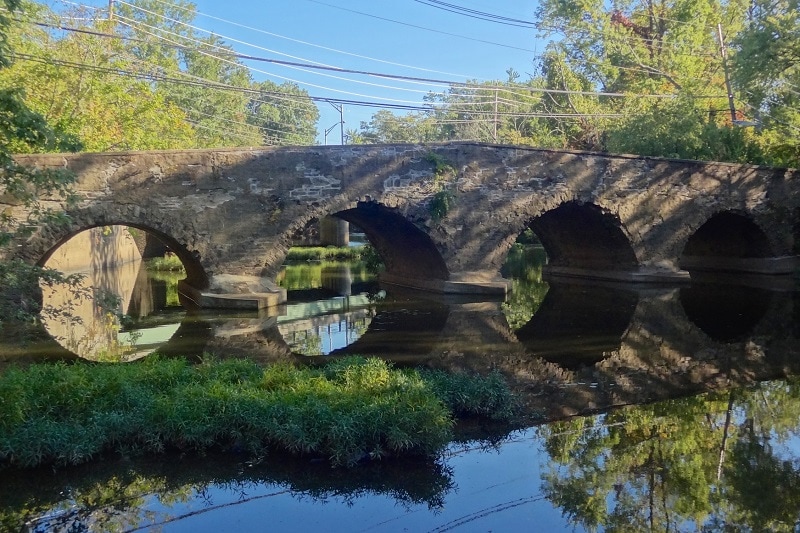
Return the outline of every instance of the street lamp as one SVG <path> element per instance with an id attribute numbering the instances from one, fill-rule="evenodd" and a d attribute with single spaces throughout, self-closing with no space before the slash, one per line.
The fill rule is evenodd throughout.
<path id="1" fill-rule="evenodd" d="M 340 116 L 340 121 L 336 123 L 329 128 L 325 130 L 324 135 L 324 144 L 327 145 L 327 136 L 337 125 L 340 126 L 340 144 L 344 145 L 344 129 L 343 108 L 343 104 L 335 104 L 334 102 L 328 101 L 331 106 L 339 112 Z"/>
<path id="2" fill-rule="evenodd" d="M 324 145 L 327 145 L 327 137 L 330 132 L 337 126 L 341 123 L 339 122 L 338 122 L 334 124 L 329 128 L 325 130 L 324 131 Z M 343 145 L 343 140 L 342 143 Z"/>

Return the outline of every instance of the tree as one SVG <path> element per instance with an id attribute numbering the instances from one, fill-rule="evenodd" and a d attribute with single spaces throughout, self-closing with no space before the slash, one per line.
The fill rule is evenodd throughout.
<path id="1" fill-rule="evenodd" d="M 754 0 L 748 12 L 746 27 L 734 38 L 733 81 L 742 92 L 748 116 L 758 121 L 762 130 L 760 136 L 769 153 L 771 163 L 785 165 L 800 166 L 800 2 L 796 0 Z"/>
<path id="2" fill-rule="evenodd" d="M 29 24 L 18 24 L 10 36 L 16 51 L 30 60 L 17 62 L 0 75 L 0 82 L 4 86 L 21 88 L 24 92 L 26 105 L 43 116 L 48 123 L 80 140 L 84 149 L 91 151 L 161 149 L 190 146 L 194 135 L 192 128 L 185 120 L 185 113 L 167 101 L 164 94 L 145 79 L 118 74 L 122 72 L 136 72 L 141 70 L 127 52 L 124 42 L 118 39 L 78 32 L 69 33 L 59 38 L 40 27 Z M 38 5 L 31 5 L 37 19 L 46 19 L 53 15 Z M 97 21 L 93 28 L 97 33 L 109 30 L 108 21 Z M 29 147 L 17 146 L 15 151 L 29 151 Z"/>
<path id="3" fill-rule="evenodd" d="M 741 29 L 747 3 L 742 0 L 719 2 L 715 0 L 649 0 L 642 2 L 615 2 L 612 8 L 600 0 L 577 2 L 545 0 L 537 11 L 538 25 L 545 35 L 560 34 L 563 38 L 548 45 L 548 52 L 563 54 L 563 61 L 555 65 L 562 71 L 567 70 L 584 82 L 578 88 L 626 94 L 622 97 L 593 100 L 598 104 L 591 109 L 622 115 L 619 120 L 601 122 L 602 141 L 595 146 L 608 151 L 660 156 L 745 162 L 762 162 L 761 154 L 752 135 L 735 130 L 729 115 L 716 25 L 721 23 L 726 34 L 734 34 Z M 549 77 L 552 66 L 544 65 L 545 77 Z"/>
<path id="4" fill-rule="evenodd" d="M 0 177 L 0 192 L 28 213 L 26 219 L 19 219 L 16 213 L 3 212 L 0 216 L 0 245 L 7 246 L 13 237 L 44 223 L 56 223 L 66 221 L 63 214 L 45 208 L 44 199 L 51 197 L 59 197 L 67 202 L 76 200 L 70 188 L 74 177 L 65 171 L 31 169 L 16 163 L 12 156 L 12 149 L 43 150 L 74 150 L 79 147 L 73 138 L 49 127 L 42 116 L 30 110 L 24 103 L 22 90 L 16 88 L 0 88 Z M 36 318 L 40 309 L 34 289 L 39 280 L 49 283 L 69 280 L 55 271 L 25 264 L 20 261 L 1 261 L 0 266 L 0 328 L 14 321 L 29 321 Z M 6 8 L 0 12 L 0 69 L 6 69 L 11 65 L 9 31 L 13 14 L 17 13 L 21 6 L 20 0 L 1 0 L 0 5 Z"/>
<path id="5" fill-rule="evenodd" d="M 369 122 L 361 122 L 359 136 L 365 143 L 375 144 L 380 143 L 414 143 L 429 142 L 442 139 L 435 132 L 434 122 L 428 113 L 411 113 L 404 115 L 396 115 L 387 110 L 380 110 L 374 114 Z"/>
<path id="6" fill-rule="evenodd" d="M 295 83 L 286 82 L 279 85 L 269 81 L 265 81 L 252 85 L 258 92 L 257 96 L 251 98 L 248 104 L 248 122 L 259 128 L 263 145 L 270 145 L 309 145 L 314 143 L 316 135 L 316 124 L 319 119 L 319 111 L 315 104 L 308 98 L 307 92 L 301 89 Z"/>
<path id="7" fill-rule="evenodd" d="M 82 140 L 86 150 L 97 151 L 192 148 L 270 144 L 313 144 L 318 110 L 305 91 L 292 84 L 255 83 L 230 46 L 214 35 L 201 35 L 191 26 L 196 12 L 193 4 L 186 1 L 168 5 L 156 0 L 136 0 L 117 5 L 114 20 L 106 20 L 81 7 L 65 13 L 85 22 L 73 22 L 73 31 L 63 32 L 28 23 L 15 26 L 9 37 L 24 59 L 0 75 L 0 85 L 24 88 L 27 105 L 44 116 L 48 122 Z M 59 15 L 38 4 L 28 4 L 35 21 L 51 21 L 51 27 L 59 26 Z"/>

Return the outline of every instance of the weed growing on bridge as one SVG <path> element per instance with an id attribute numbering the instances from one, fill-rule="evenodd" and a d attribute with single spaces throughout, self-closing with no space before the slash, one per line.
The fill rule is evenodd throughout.
<path id="1" fill-rule="evenodd" d="M 444 158 L 435 153 L 431 152 L 426 156 L 426 160 L 434 165 L 434 185 L 435 191 L 429 203 L 429 211 L 434 221 L 438 221 L 445 217 L 455 202 L 455 197 L 451 190 L 447 187 L 447 182 L 448 178 L 455 176 L 456 172 L 453 166 L 446 162 Z"/>
<path id="2" fill-rule="evenodd" d="M 105 452 L 136 453 L 173 449 L 201 451 L 212 448 L 239 449 L 260 454 L 272 447 L 328 458 L 335 465 L 350 465 L 363 459 L 403 454 L 436 455 L 452 437 L 453 413 L 510 419 L 511 395 L 498 377 L 463 376 L 456 378 L 437 371 L 396 370 L 380 359 L 351 358 L 337 361 L 317 370 L 281 364 L 265 368 L 244 359 L 193 365 L 184 360 L 155 358 L 128 364 L 40 364 L 8 370 L 0 378 L 0 464 L 27 467 L 45 463 L 78 464 Z"/>

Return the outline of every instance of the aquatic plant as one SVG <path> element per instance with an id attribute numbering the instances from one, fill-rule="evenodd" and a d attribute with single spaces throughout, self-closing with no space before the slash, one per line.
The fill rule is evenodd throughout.
<path id="1" fill-rule="evenodd" d="M 106 452 L 132 453 L 159 452 L 170 449 L 193 451 L 224 449 L 264 453 L 274 448 L 326 458 L 334 465 L 351 465 L 362 460 L 401 455 L 435 456 L 452 437 L 453 413 L 447 408 L 452 405 L 458 413 L 502 417 L 509 407 L 496 400 L 511 398 L 499 377 L 464 376 L 450 379 L 438 372 L 397 369 L 379 359 L 347 358 L 318 369 L 279 364 L 264 368 L 247 360 L 207 361 L 195 366 L 184 360 L 155 357 L 129 364 L 45 363 L 7 370 L 0 378 L 0 464 L 27 467 L 45 463 L 78 464 Z"/>

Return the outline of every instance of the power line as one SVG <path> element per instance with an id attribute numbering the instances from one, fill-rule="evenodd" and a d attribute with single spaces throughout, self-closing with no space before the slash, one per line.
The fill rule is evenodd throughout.
<path id="1" fill-rule="evenodd" d="M 592 96 L 639 98 L 674 98 L 677 94 L 642 94 L 613 92 L 552 89 L 528 86 L 511 87 L 504 85 L 489 86 L 438 79 L 406 76 L 393 74 L 358 70 L 304 63 L 300 63 L 239 53 L 223 48 L 137 22 L 136 24 L 168 33 L 204 46 L 211 46 L 219 56 L 226 56 L 238 59 L 250 60 L 288 66 L 295 66 L 310 69 L 316 69 L 399 80 L 423 82 L 434 84 L 447 85 L 452 88 L 480 91 L 492 91 L 496 90 L 515 95 L 523 95 L 527 93 L 547 93 Z M 31 22 L 36 25 L 55 29 L 135 42 L 148 42 L 142 39 L 40 22 Z M 158 35 L 143 30 L 139 30 L 146 34 L 167 41 L 172 48 L 189 51 L 200 51 L 195 48 L 186 46 Z M 643 69 L 611 65 L 612 68 L 626 69 L 652 73 Z M 717 98 L 725 95 L 712 96 L 698 95 L 697 97 Z M 204 52 L 200 52 L 218 59 L 223 59 Z M 133 20 L 126 17 L 120 17 L 129 20 Z"/>
<path id="2" fill-rule="evenodd" d="M 315 69 L 343 71 L 334 67 L 312 64 L 307 64 L 262 58 L 229 52 L 220 46 L 214 45 L 159 28 L 142 23 L 133 19 L 118 15 L 117 19 L 123 19 L 122 24 L 156 38 L 167 41 L 174 47 L 179 47 L 196 52 L 206 53 L 195 48 L 185 47 L 160 35 L 140 29 L 141 26 L 163 33 L 191 41 L 202 46 L 210 46 L 218 53 L 239 59 L 248 59 L 256 61 L 262 61 L 280 65 L 300 71 L 350 82 L 382 88 L 386 88 L 400 91 L 426 94 L 428 91 L 379 84 L 335 76 L 329 74 L 313 72 L 309 69 Z M 275 74 L 253 69 L 258 72 L 292 81 L 296 83 L 304 83 Z M 205 53 L 213 57 L 234 64 L 233 62 Z M 322 89 L 335 90 L 327 87 L 317 87 Z M 224 36 L 220 36 L 238 42 L 242 42 Z"/>
<path id="3" fill-rule="evenodd" d="M 330 67 L 319 64 L 300 64 L 278 60 L 261 58 L 237 53 L 236 57 L 261 61 L 266 61 L 277 64 L 302 66 L 303 68 L 316 69 L 328 69 L 341 72 L 361 74 L 392 79 L 404 80 L 410 82 L 430 83 L 456 85 L 463 87 L 476 87 L 476 90 L 485 89 L 485 86 L 450 81 L 406 76 L 402 76 L 364 71 L 354 71 L 350 69 L 342 69 L 335 67 Z M 648 69 L 614 65 L 614 67 L 622 70 L 642 72 L 651 75 L 669 76 L 665 73 Z M 131 6 L 171 21 L 187 24 L 132 5 Z M 603 96 L 626 96 L 645 97 L 645 95 L 637 95 L 604 93 Z M 236 41 L 251 47 L 269 50 L 253 44 L 242 41 Z M 214 32 L 195 26 L 189 25 L 189 27 L 211 34 Z M 161 0 L 155 0 L 162 4 L 177 8 L 181 7 Z M 209 17 L 239 26 L 243 26 L 236 23 L 215 17 Z M 601 64 L 584 58 L 583 62 L 603 66 Z M 672 97 L 675 95 L 646 95 L 648 97 Z M 61 0 L 67 4 L 80 5 L 66 0 Z M 531 90 L 531 87 L 521 87 L 522 91 Z M 227 49 L 221 53 L 230 53 Z M 274 35 L 268 32 L 263 33 Z M 548 92 L 544 90 L 540 92 Z"/>
<path id="4" fill-rule="evenodd" d="M 223 83 L 207 81 L 202 82 L 175 78 L 161 74 L 137 72 L 124 69 L 85 64 L 51 58 L 44 58 L 16 52 L 11 55 L 17 59 L 100 72 L 150 81 L 173 83 L 212 89 L 233 91 L 253 95 L 267 95 L 287 99 L 291 99 L 285 94 L 229 85 Z M 418 106 L 394 104 L 315 96 L 308 96 L 308 100 L 384 109 L 430 112 L 440 109 L 433 105 Z M 588 118 L 595 117 L 599 118 L 622 117 L 618 114 L 588 113 L 561 114 L 545 113 L 518 113 L 488 110 L 479 110 L 473 109 L 468 112 L 475 115 L 541 118 L 571 118 L 575 117 Z M 447 111 L 449 107 L 445 106 L 441 110 Z"/>
<path id="5" fill-rule="evenodd" d="M 253 71 L 300 85 L 304 85 L 315 88 L 348 95 L 351 96 L 371 98 L 372 96 L 323 86 L 308 82 L 304 82 L 282 75 L 273 73 L 252 67 L 246 67 Z M 220 48 L 220 46 L 202 42 L 192 38 L 173 33 L 163 29 L 150 26 L 136 21 L 135 24 L 155 29 L 160 32 L 176 36 L 182 39 L 193 41 L 198 44 L 215 48 Z M 414 101 L 380 97 L 373 97 L 379 100 L 390 102 L 413 105 L 419 103 Z M 239 63 L 224 59 L 199 49 L 194 49 L 195 52 L 212 57 L 225 62 L 239 66 L 244 66 Z M 142 32 L 175 45 L 180 45 L 164 36 L 150 33 L 140 29 Z M 181 23 L 193 28 L 197 29 L 190 25 L 166 17 L 162 17 L 167 20 Z M 125 22 L 122 23 L 136 30 L 137 28 Z"/>
<path id="6" fill-rule="evenodd" d="M 528 52 L 535 53 L 537 51 L 529 49 L 495 42 L 486 40 L 473 38 L 466 36 L 425 27 L 367 13 L 330 4 L 317 0 L 306 0 L 306 1 L 332 8 L 341 10 L 380 20 L 381 20 L 436 33 L 491 45 Z"/>
<path id="7" fill-rule="evenodd" d="M 438 0 L 414 0 L 412 1 L 446 11 L 466 16 L 475 19 L 498 23 L 505 25 L 531 29 L 535 29 L 535 24 L 529 21 L 502 16 L 482 11 L 472 9 Z"/>
<path id="8" fill-rule="evenodd" d="M 386 60 L 345 51 L 289 37 L 250 26 L 226 19 L 218 17 L 201 12 L 195 11 L 196 15 L 215 20 L 241 28 L 312 47 L 349 56 L 358 58 L 410 69 L 444 75 L 460 77 L 467 79 L 477 79 L 470 76 L 431 69 Z M 155 0 L 159 3 L 180 9 L 181 7 L 162 0 Z"/>

